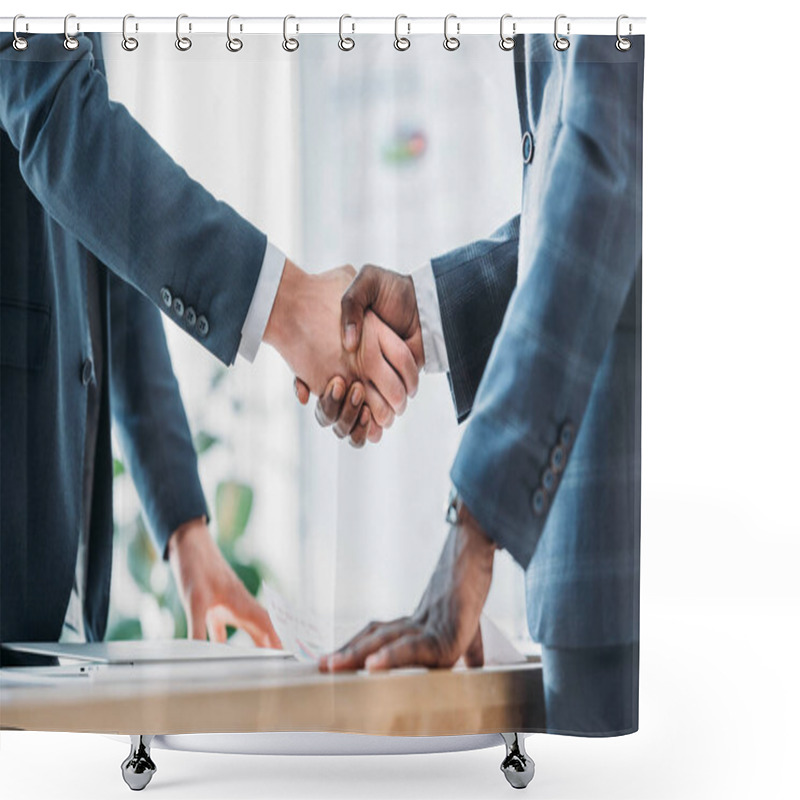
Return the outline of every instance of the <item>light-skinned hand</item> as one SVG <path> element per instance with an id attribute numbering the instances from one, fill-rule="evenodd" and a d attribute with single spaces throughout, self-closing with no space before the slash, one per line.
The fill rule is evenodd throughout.
<path id="1" fill-rule="evenodd" d="M 347 351 L 341 345 L 341 298 L 356 273 L 352 267 L 342 267 L 317 275 L 309 275 L 287 260 L 277 297 L 264 336 L 264 341 L 274 346 L 299 378 L 312 393 L 322 396 L 332 376 L 341 376 L 348 388 L 356 379 L 361 381 L 366 403 L 375 422 L 382 428 L 390 427 L 396 414 L 404 413 L 408 396 L 417 393 L 418 371 L 414 356 L 407 344 L 374 314 L 368 312 L 363 319 L 361 338 L 355 349 Z"/>
<path id="2" fill-rule="evenodd" d="M 190 638 L 204 640 L 208 637 L 212 642 L 226 642 L 226 625 L 244 629 L 258 646 L 281 648 L 281 643 L 268 613 L 249 592 L 224 558 L 212 536 L 204 519 L 197 519 L 185 523 L 171 535 L 168 545 L 168 558 L 187 619 L 187 630 Z"/>
<path id="3" fill-rule="evenodd" d="M 348 286 L 341 299 L 342 345 L 349 352 L 355 352 L 362 344 L 362 333 L 367 327 L 371 311 L 405 341 L 412 353 L 418 370 L 424 365 L 424 355 L 416 296 L 412 277 L 367 264 Z M 333 376 L 323 393 L 318 395 L 315 416 L 322 427 L 332 426 L 337 438 L 348 438 L 353 447 L 361 447 L 366 440 L 375 442 L 381 439 L 380 419 L 362 413 L 362 408 L 351 406 L 353 386 L 352 384 L 346 398 L 341 386 L 346 384 L 340 376 Z M 300 402 L 306 405 L 310 395 L 309 388 L 300 377 L 295 377 L 295 391 Z"/>

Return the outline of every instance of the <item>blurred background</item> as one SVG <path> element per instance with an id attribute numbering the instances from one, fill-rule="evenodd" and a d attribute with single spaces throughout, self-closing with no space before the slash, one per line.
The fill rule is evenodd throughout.
<path id="1" fill-rule="evenodd" d="M 519 210 L 521 164 L 512 54 L 501 51 L 493 37 L 476 37 L 454 54 L 445 51 L 436 37 L 419 38 L 408 52 L 397 52 L 385 37 L 358 36 L 356 49 L 344 55 L 325 37 L 304 37 L 297 53 L 286 54 L 268 37 L 251 37 L 235 56 L 226 51 L 223 37 L 197 37 L 189 53 L 176 52 L 173 36 L 147 36 L 146 47 L 126 54 L 113 36 L 104 44 L 111 91 L 194 178 L 249 219 L 307 271 L 318 271 L 347 263 L 375 263 L 408 273 L 433 256 L 488 234 Z M 265 581 L 301 613 L 317 619 L 328 647 L 340 642 L 372 619 L 410 614 L 421 595 L 446 535 L 443 513 L 449 484 L 448 472 L 460 437 L 445 375 L 422 376 L 420 393 L 379 444 L 356 452 L 316 425 L 312 410 L 295 402 L 291 373 L 274 351 L 262 347 L 254 365 L 239 363 L 229 371 L 176 327 L 166 324 L 168 340 L 199 455 L 200 472 L 212 516 L 211 527 L 227 559 L 255 595 Z M 150 540 L 133 485 L 122 463 L 117 461 L 115 485 L 116 542 L 109 637 L 118 638 L 186 636 L 186 624 L 166 562 L 161 561 Z M 519 647 L 532 648 L 526 629 L 522 570 L 500 552 L 487 613 Z"/>

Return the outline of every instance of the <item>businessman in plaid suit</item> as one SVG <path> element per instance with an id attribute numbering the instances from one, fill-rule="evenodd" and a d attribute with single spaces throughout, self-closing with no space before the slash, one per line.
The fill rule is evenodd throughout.
<path id="1" fill-rule="evenodd" d="M 549 36 L 517 38 L 515 66 L 522 134 L 521 153 L 524 164 L 522 212 L 489 237 L 438 257 L 410 277 L 366 266 L 343 298 L 343 340 L 350 349 L 358 341 L 363 310 L 371 308 L 405 338 L 427 371 L 447 371 L 458 419 L 470 419 L 451 471 L 450 533 L 429 585 L 414 615 L 386 623 L 371 624 L 335 653 L 321 660 L 322 669 L 385 668 L 408 665 L 451 666 L 462 656 L 469 666 L 483 663 L 479 617 L 491 583 L 494 550 L 504 547 L 526 571 L 528 622 L 531 636 L 542 645 L 548 731 L 598 736 L 630 733 L 638 728 L 640 464 L 642 40 L 620 53 L 613 37 L 575 36 L 567 52 L 556 51 Z M 331 402 L 334 382 L 318 403 L 318 417 L 342 436 L 360 436 L 352 404 Z"/>

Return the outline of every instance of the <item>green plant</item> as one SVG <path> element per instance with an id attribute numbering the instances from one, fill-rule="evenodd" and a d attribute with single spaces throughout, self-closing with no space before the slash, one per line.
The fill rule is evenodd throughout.
<path id="1" fill-rule="evenodd" d="M 251 594 L 257 595 L 261 582 L 272 578 L 270 568 L 259 559 L 245 557 L 237 545 L 245 535 L 253 507 L 254 491 L 251 486 L 236 480 L 222 480 L 216 485 L 212 526 L 217 531 L 217 542 L 224 557 Z M 160 553 L 156 550 L 148 533 L 143 514 L 140 509 L 132 521 L 124 524 L 115 523 L 115 536 L 124 546 L 126 567 L 141 595 L 149 594 L 155 597 L 160 610 L 168 612 L 173 624 L 173 638 L 184 638 L 187 634 L 186 618 L 173 580 L 153 580 L 155 569 L 163 570 Z M 110 640 L 139 639 L 144 635 L 140 617 L 118 612 L 112 607 L 109 629 L 106 638 Z M 223 443 L 221 438 L 202 430 L 195 437 L 195 448 L 200 458 Z M 121 481 L 126 474 L 125 465 L 116 458 L 113 465 L 115 484 Z M 229 627 L 228 635 L 235 631 Z"/>

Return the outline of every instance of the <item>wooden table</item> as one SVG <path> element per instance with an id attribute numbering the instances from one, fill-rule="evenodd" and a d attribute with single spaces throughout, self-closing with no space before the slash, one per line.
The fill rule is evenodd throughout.
<path id="1" fill-rule="evenodd" d="M 369 674 L 365 672 L 322 674 L 314 664 L 300 664 L 293 659 L 70 666 L 0 669 L 0 729 L 129 734 L 131 749 L 121 766 L 123 780 L 133 789 L 145 789 L 157 770 L 150 749 L 154 736 L 172 734 L 250 732 L 328 732 L 405 736 L 437 736 L 502 733 L 507 752 L 500 768 L 512 787 L 525 788 L 534 775 L 534 763 L 525 752 L 522 732 L 544 728 L 544 711 L 540 662 L 532 661 L 511 666 L 444 670 L 408 669 Z"/>
<path id="2" fill-rule="evenodd" d="M 135 734 L 162 734 L 215 732 L 330 731 L 384 735 L 425 736 L 529 731 L 545 727 L 540 663 L 536 660 L 510 666 L 444 670 L 406 669 L 373 674 L 359 673 L 321 674 L 314 665 L 288 660 L 89 666 L 81 674 L 77 667 L 38 667 L 38 685 L 19 684 L 19 668 L 0 669 L 0 727 L 5 729 Z"/>

